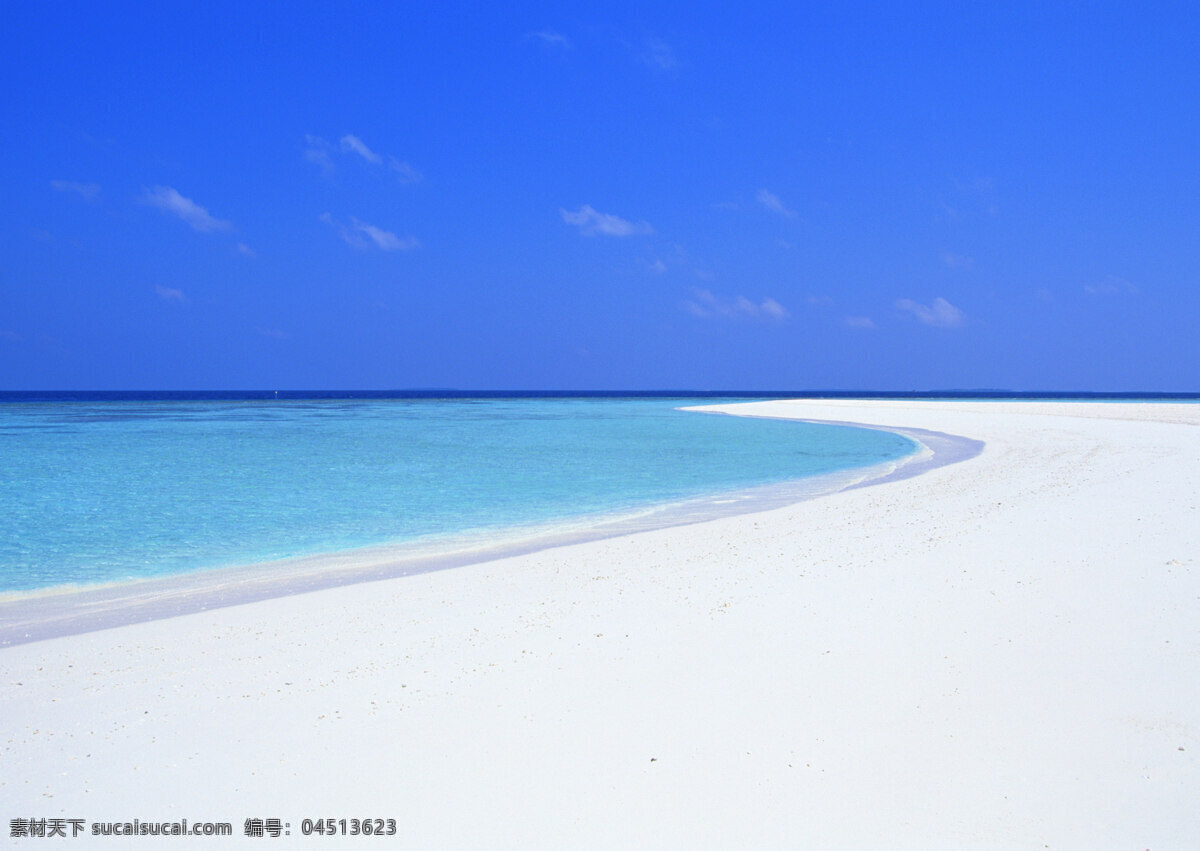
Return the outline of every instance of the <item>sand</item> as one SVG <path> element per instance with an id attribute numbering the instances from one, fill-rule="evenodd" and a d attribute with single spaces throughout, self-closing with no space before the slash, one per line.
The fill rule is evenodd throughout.
<path id="1" fill-rule="evenodd" d="M 920 474 L 764 512 L 560 547 L 443 571 L 343 586 L 0 649 L 0 817 L 232 822 L 237 840 L 173 839 L 172 846 L 270 842 L 240 837 L 246 818 L 281 818 L 298 845 L 330 840 L 298 838 L 303 818 L 395 818 L 398 838 L 415 847 L 1192 848 L 1200 835 L 1200 405 L 1180 404 L 791 401 L 719 406 L 729 412 L 926 429 L 982 440 L 981 455 Z"/>

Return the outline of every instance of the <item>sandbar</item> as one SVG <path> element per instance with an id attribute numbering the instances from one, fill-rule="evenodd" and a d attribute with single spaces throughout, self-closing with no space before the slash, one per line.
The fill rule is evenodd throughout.
<path id="1" fill-rule="evenodd" d="M 790 400 L 711 407 L 724 412 L 926 431 L 980 442 L 978 454 L 785 506 L 550 547 L 439 570 L 330 587 L 38 640 L 0 649 L 0 797 L 6 818 L 232 821 L 237 845 L 270 842 L 240 836 L 245 818 L 281 818 L 297 840 L 303 819 L 393 818 L 398 839 L 414 847 L 1184 848 L 1200 837 L 1200 404 L 1147 403 Z M 214 848 L 222 841 L 198 836 L 170 842 Z"/>

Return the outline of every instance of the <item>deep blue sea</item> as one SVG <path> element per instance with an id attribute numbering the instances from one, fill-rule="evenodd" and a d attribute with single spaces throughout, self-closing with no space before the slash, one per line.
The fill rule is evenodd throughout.
<path id="1" fill-rule="evenodd" d="M 111 582 L 377 545 L 433 540 L 469 532 L 610 516 L 654 505 L 898 459 L 915 450 L 911 440 L 888 432 L 680 411 L 678 407 L 713 402 L 707 397 L 495 397 L 410 394 L 410 398 L 285 397 L 262 394 L 3 394 L 0 408 L 0 591 L 26 591 L 54 586 Z"/>

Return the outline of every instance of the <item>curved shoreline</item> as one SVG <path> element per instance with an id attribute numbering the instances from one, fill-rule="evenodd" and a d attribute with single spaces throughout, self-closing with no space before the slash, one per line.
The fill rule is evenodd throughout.
<path id="1" fill-rule="evenodd" d="M 970 438 L 922 428 L 872 424 L 841 420 L 787 417 L 778 415 L 727 411 L 728 405 L 708 406 L 688 409 L 739 416 L 777 419 L 887 431 L 904 435 L 930 450 L 929 454 L 922 457 L 909 456 L 891 472 L 881 477 L 850 485 L 843 489 L 871 486 L 913 477 L 934 469 L 974 458 L 983 451 L 986 442 Z"/>
<path id="2" fill-rule="evenodd" d="M 94 586 L 61 586 L 0 598 L 0 648 L 361 583 L 374 582 L 478 564 L 563 547 L 770 510 L 847 490 L 898 481 L 977 456 L 983 449 L 982 441 L 924 429 L 759 414 L 737 410 L 752 402 L 710 406 L 687 406 L 681 410 L 872 429 L 902 434 L 924 448 L 896 461 L 733 491 L 725 491 L 621 513 L 612 519 L 599 519 L 593 515 L 551 523 L 468 534 L 430 547 L 415 543 L 362 548 Z"/>
<path id="3" fill-rule="evenodd" d="M 968 464 L 757 513 L 621 537 L 386 582 L 353 585 L 9 648 L 0 653 L 0 712 L 6 731 L 0 792 L 16 811 L 48 816 L 204 813 L 228 821 L 263 812 L 295 821 L 316 812 L 400 815 L 407 843 L 421 847 L 712 846 L 867 848 L 1189 847 L 1200 832 L 1200 680 L 1195 675 L 1200 649 L 1200 406 L 1148 404 L 792 401 L 741 406 L 740 413 L 918 428 L 982 439 L 987 447 Z"/>

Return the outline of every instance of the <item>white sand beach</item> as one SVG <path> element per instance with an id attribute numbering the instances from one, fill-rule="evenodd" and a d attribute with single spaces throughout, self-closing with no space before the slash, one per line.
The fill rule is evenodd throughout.
<path id="1" fill-rule="evenodd" d="M 425 574 L 339 587 L 0 649 L 0 815 L 15 818 L 232 821 L 236 843 L 271 842 L 240 837 L 245 818 L 278 818 L 289 824 L 294 846 L 329 840 L 299 837 L 302 819 L 394 818 L 399 840 L 421 848 L 734 847 L 875 848 L 1195 848 L 1200 836 L 1200 404 L 786 401 L 719 406 L 729 412 L 933 430 L 985 441 L 981 455 L 915 476 L 762 512 L 563 547 Z M 199 837 L 170 842 L 215 847 L 222 841 Z"/>

